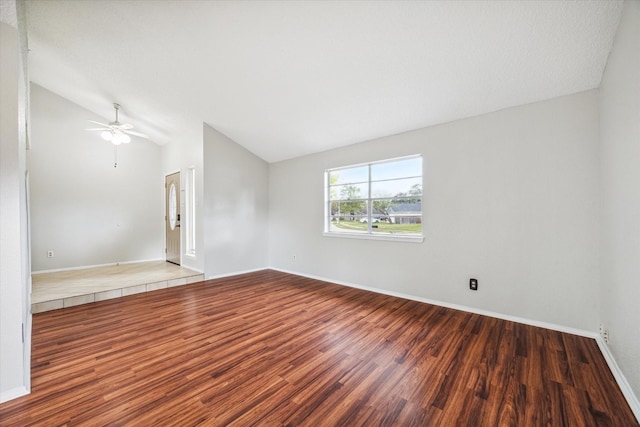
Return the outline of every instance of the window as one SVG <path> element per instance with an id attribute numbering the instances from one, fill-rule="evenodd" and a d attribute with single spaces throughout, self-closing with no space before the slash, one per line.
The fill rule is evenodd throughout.
<path id="1" fill-rule="evenodd" d="M 192 166 L 187 169 L 185 188 L 186 203 L 185 204 L 185 212 L 187 221 L 185 223 L 185 232 L 186 254 L 188 255 L 195 256 L 196 252 L 196 208 L 195 185 L 195 167 Z"/>
<path id="2" fill-rule="evenodd" d="M 338 235 L 352 237 L 366 237 L 421 240 L 422 236 L 422 157 L 412 156 L 358 165 L 325 170 L 325 234 L 330 235 Z"/>

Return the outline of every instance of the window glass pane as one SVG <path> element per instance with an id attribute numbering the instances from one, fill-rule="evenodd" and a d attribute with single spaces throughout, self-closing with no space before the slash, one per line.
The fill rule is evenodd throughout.
<path id="1" fill-rule="evenodd" d="M 330 227 L 330 231 L 354 233 L 368 233 L 368 229 L 367 220 L 368 216 L 367 211 L 367 203 L 364 201 L 333 201 L 330 208 L 331 214 Z"/>
<path id="2" fill-rule="evenodd" d="M 364 199 L 368 198 L 368 184 L 365 183 L 361 184 L 353 184 L 333 186 L 330 187 L 330 196 L 331 200 L 343 200 Z"/>
<path id="3" fill-rule="evenodd" d="M 389 162 L 372 164 L 371 167 L 371 179 L 376 181 L 389 179 L 409 177 L 418 177 L 422 176 L 422 160 L 419 156 L 415 158 L 412 158 Z"/>
<path id="4" fill-rule="evenodd" d="M 391 198 L 372 201 L 372 233 L 381 234 L 414 235 L 421 235 L 422 231 L 422 207 L 420 198 L 402 198 L 398 199 Z"/>
<path id="5" fill-rule="evenodd" d="M 337 218 L 347 220 L 358 220 L 362 217 L 367 215 L 367 203 L 364 201 L 331 201 L 331 214 L 333 219 Z"/>
<path id="6" fill-rule="evenodd" d="M 358 167 L 335 170 L 330 172 L 330 185 L 368 182 L 368 165 Z"/>
<path id="7" fill-rule="evenodd" d="M 171 183 L 169 195 L 169 216 L 170 230 L 174 230 L 177 224 L 177 209 L 178 211 L 176 189 L 174 183 Z"/>
<path id="8" fill-rule="evenodd" d="M 398 179 L 386 181 L 372 182 L 371 185 L 372 191 L 371 193 L 373 198 L 382 197 L 388 197 L 392 196 L 396 197 L 415 196 L 422 196 L 422 190 L 421 185 L 422 179 L 418 177 L 419 178 L 412 178 Z"/>
<path id="9" fill-rule="evenodd" d="M 195 192 L 195 167 L 190 167 L 186 176 L 185 191 L 186 201 L 185 205 L 186 215 L 186 221 L 184 222 L 185 228 L 186 240 L 185 238 L 186 244 L 187 254 L 194 255 L 196 254 L 196 232 L 195 199 L 196 201 Z"/>

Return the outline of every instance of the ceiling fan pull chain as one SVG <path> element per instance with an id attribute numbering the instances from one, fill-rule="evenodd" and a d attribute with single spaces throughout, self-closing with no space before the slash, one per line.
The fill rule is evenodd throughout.
<path id="1" fill-rule="evenodd" d="M 117 168 L 117 145 L 113 145 L 114 149 L 114 168 Z"/>

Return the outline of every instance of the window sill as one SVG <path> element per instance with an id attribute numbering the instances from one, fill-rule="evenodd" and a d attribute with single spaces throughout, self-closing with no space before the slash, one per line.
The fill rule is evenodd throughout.
<path id="1" fill-rule="evenodd" d="M 323 232 L 323 236 L 327 237 L 336 238 L 360 239 L 367 240 L 377 240 L 399 242 L 420 243 L 424 243 L 424 236 L 401 236 L 366 234 L 347 233 L 331 232 Z"/>

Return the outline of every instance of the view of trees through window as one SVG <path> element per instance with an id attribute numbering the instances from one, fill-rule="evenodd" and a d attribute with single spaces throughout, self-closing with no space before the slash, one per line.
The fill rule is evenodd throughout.
<path id="1" fill-rule="evenodd" d="M 336 233 L 383 234 L 387 235 L 422 236 L 422 157 L 416 156 L 403 158 L 347 167 L 333 169 L 326 171 L 327 198 L 326 202 L 327 222 L 325 231 Z"/>

